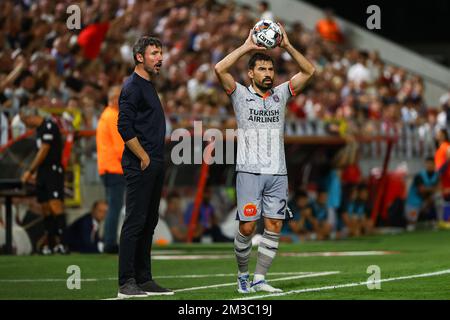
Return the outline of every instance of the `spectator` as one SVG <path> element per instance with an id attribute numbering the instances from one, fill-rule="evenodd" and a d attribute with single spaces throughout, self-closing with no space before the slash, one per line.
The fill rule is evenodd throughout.
<path id="1" fill-rule="evenodd" d="M 406 201 L 406 206 L 405 210 L 407 223 L 407 230 L 411 231 L 415 230 L 417 222 L 421 217 L 425 220 L 436 220 L 436 211 L 434 201 L 434 196 L 437 190 L 439 182 L 439 176 L 435 169 L 434 159 L 432 157 L 428 157 L 425 161 L 425 168 L 415 175 L 409 189 Z"/>
<path id="2" fill-rule="evenodd" d="M 450 89 L 449 91 L 442 95 L 439 100 L 441 106 L 440 111 L 438 115 L 438 121 L 439 125 L 443 128 L 448 127 L 450 127 Z"/>
<path id="3" fill-rule="evenodd" d="M 318 223 L 313 214 L 313 208 L 306 191 L 300 190 L 295 194 L 293 199 L 288 204 L 288 206 L 291 210 L 293 214 L 293 218 L 286 223 L 283 224 L 280 240 L 286 242 L 297 242 L 300 238 L 300 241 L 311 240 L 318 238 L 316 232 Z"/>
<path id="4" fill-rule="evenodd" d="M 105 218 L 107 214 L 108 206 L 106 202 L 102 200 L 99 200 L 94 203 L 90 212 L 87 213 L 78 219 L 68 227 L 66 237 L 69 248 L 72 251 L 83 253 L 99 253 L 103 252 L 103 243 L 100 238 L 99 233 L 99 225 Z"/>
<path id="5" fill-rule="evenodd" d="M 227 242 L 232 240 L 227 238 L 222 234 L 216 218 L 213 206 L 210 203 L 211 195 L 211 191 L 208 187 L 204 192 L 201 204 L 199 209 L 198 220 L 197 222 L 193 240 L 195 242 L 199 242 L 208 238 L 209 236 L 213 242 Z M 191 222 L 194 207 L 194 203 L 188 204 L 188 206 L 184 214 L 184 219 L 185 225 L 189 226 Z"/>
<path id="6" fill-rule="evenodd" d="M 275 21 L 275 19 L 274 15 L 270 9 L 270 6 L 268 2 L 266 1 L 259 1 L 258 4 L 258 11 L 260 14 L 260 19 L 263 20 L 270 20 Z"/>
<path id="7" fill-rule="evenodd" d="M 356 63 L 350 67 L 347 73 L 347 79 L 355 84 L 356 88 L 361 89 L 364 85 L 372 83 L 372 76 L 368 67 L 367 66 L 368 53 L 364 51 L 361 51 L 358 56 L 358 59 Z"/>
<path id="8" fill-rule="evenodd" d="M 124 143 L 118 131 L 117 124 L 119 111 L 118 106 L 118 100 L 121 88 L 118 86 L 113 86 L 109 92 L 108 105 L 101 115 L 96 132 L 97 159 L 98 167 L 98 171 L 105 188 L 106 200 L 108 204 L 108 213 L 106 217 L 104 233 L 105 246 L 104 251 L 107 253 L 118 253 L 117 234 L 118 224 L 121 211 L 123 206 L 125 187 L 125 181 L 121 164 L 122 155 L 124 148 Z"/>
<path id="9" fill-rule="evenodd" d="M 342 185 L 340 176 L 341 170 L 337 168 L 331 168 L 327 165 L 325 165 L 323 171 L 322 171 L 325 175 L 321 182 L 320 187 L 324 191 L 320 193 L 325 193 L 322 197 L 326 198 L 327 204 L 326 208 L 328 209 L 327 216 L 328 222 L 332 227 L 332 231 L 336 231 L 337 226 L 337 218 L 338 210 L 341 206 L 342 194 Z"/>
<path id="10" fill-rule="evenodd" d="M 366 235 L 370 235 L 375 233 L 375 226 L 373 221 L 371 218 L 371 214 L 372 208 L 369 197 L 369 191 L 368 187 L 365 183 L 361 183 L 358 187 L 358 197 L 355 202 L 356 210 L 359 212 L 363 212 L 364 217 L 363 218 L 363 233 Z"/>
<path id="11" fill-rule="evenodd" d="M 26 133 L 27 129 L 25 124 L 22 120 L 20 116 L 20 114 L 16 114 L 12 119 L 11 123 L 11 127 L 12 139 L 15 139 L 22 135 Z"/>
<path id="12" fill-rule="evenodd" d="M 359 236 L 362 234 L 366 215 L 365 208 L 363 203 L 358 203 L 358 191 L 357 187 L 351 187 L 346 203 L 343 207 L 343 211 L 341 217 L 344 224 L 350 236 Z"/>
<path id="13" fill-rule="evenodd" d="M 328 217 L 329 213 L 329 207 L 328 202 L 329 204 L 328 194 L 325 189 L 319 189 L 318 191 L 316 200 L 312 203 L 313 215 L 316 222 L 313 224 L 314 230 L 317 235 L 317 240 L 324 240 L 330 237 L 332 230 L 332 226 L 329 221 Z"/>
<path id="14" fill-rule="evenodd" d="M 181 209 L 181 200 L 179 194 L 174 192 L 169 194 L 167 198 L 167 209 L 164 218 L 169 228 L 175 242 L 187 242 L 187 226 L 183 220 L 183 215 Z M 198 238 L 200 235 L 200 231 L 199 233 L 194 234 L 194 238 Z M 200 225 L 197 230 L 201 231 Z"/>
<path id="15" fill-rule="evenodd" d="M 316 24 L 316 30 L 319 34 L 324 40 L 339 43 L 341 43 L 345 40 L 339 26 L 334 17 L 333 11 L 331 9 L 327 9 L 325 12 L 324 18 L 319 20 Z"/>
<path id="16" fill-rule="evenodd" d="M 201 66 L 196 70 L 194 77 L 187 82 L 187 88 L 189 95 L 190 99 L 192 102 L 196 101 L 199 96 L 207 92 L 208 88 L 206 84 L 207 77 L 207 73 L 209 69 L 208 65 L 205 64 Z"/>

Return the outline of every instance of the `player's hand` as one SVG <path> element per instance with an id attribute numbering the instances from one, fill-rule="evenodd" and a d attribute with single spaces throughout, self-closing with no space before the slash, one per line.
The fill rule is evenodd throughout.
<path id="1" fill-rule="evenodd" d="M 253 42 L 252 35 L 252 30 L 250 30 L 249 35 L 244 44 L 245 47 L 248 51 L 253 50 L 258 50 L 262 51 L 263 50 L 268 50 L 264 47 L 263 46 L 259 46 Z"/>
<path id="2" fill-rule="evenodd" d="M 286 47 L 290 46 L 290 42 L 288 38 L 287 34 L 284 28 L 279 21 L 278 23 L 277 23 L 281 30 L 282 34 L 282 40 L 279 46 L 282 48 L 286 48 Z"/>
<path id="3" fill-rule="evenodd" d="M 141 160 L 141 170 L 144 171 L 149 165 L 151 161 L 149 156 L 146 153 L 145 155 Z"/>
<path id="4" fill-rule="evenodd" d="M 24 184 L 30 181 L 31 177 L 32 177 L 32 173 L 28 170 L 24 172 L 21 178 L 22 183 L 24 183 Z"/>

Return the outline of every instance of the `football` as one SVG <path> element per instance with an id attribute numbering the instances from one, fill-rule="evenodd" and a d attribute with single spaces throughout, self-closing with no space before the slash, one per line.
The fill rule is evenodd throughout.
<path id="1" fill-rule="evenodd" d="M 281 43 L 282 39 L 282 32 L 279 26 L 274 22 L 270 20 L 259 20 L 255 25 L 252 30 L 252 38 L 254 43 L 260 46 L 265 47 L 269 49 L 272 49 L 276 47 Z"/>

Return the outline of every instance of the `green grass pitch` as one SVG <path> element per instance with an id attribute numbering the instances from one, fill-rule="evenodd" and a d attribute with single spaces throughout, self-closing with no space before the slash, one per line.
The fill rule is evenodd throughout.
<path id="1" fill-rule="evenodd" d="M 184 245 L 173 245 L 161 247 L 154 247 L 153 274 L 156 280 L 162 285 L 178 291 L 171 297 L 151 297 L 147 299 L 232 299 L 246 297 L 261 299 L 295 299 L 299 300 L 324 299 L 450 299 L 450 231 L 420 231 L 412 233 L 405 233 L 394 235 L 382 235 L 339 241 L 311 242 L 296 244 L 281 244 L 278 253 L 267 278 L 275 286 L 283 289 L 284 295 L 265 297 L 265 293 L 256 293 L 243 296 L 236 293 L 236 267 L 232 244 Z M 100 299 L 115 298 L 117 291 L 117 278 L 118 258 L 114 255 L 88 255 L 73 254 L 66 256 L 0 256 L 0 299 Z M 81 271 L 81 289 L 67 289 L 67 268 L 71 265 L 78 265 Z M 364 284 L 371 275 L 366 270 L 371 265 L 380 266 L 381 288 L 371 290 Z M 388 251 L 392 254 L 381 255 L 335 256 L 337 255 L 322 256 L 305 253 L 371 251 Z M 250 272 L 254 271 L 257 248 L 253 247 L 250 265 Z M 287 253 L 302 253 L 300 256 L 288 256 Z M 187 257 L 196 258 L 186 261 Z"/>

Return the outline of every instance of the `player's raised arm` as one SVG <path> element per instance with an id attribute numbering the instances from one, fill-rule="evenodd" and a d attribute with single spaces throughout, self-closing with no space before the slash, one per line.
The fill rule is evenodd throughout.
<path id="1" fill-rule="evenodd" d="M 224 58 L 215 65 L 215 72 L 227 94 L 231 94 L 235 88 L 235 81 L 229 70 L 241 57 L 252 50 L 266 50 L 266 48 L 258 46 L 252 41 L 251 30 L 249 35 L 244 44 L 234 50 L 230 53 Z"/>
<path id="2" fill-rule="evenodd" d="M 300 71 L 291 78 L 290 83 L 290 87 L 293 95 L 298 94 L 315 72 L 315 67 L 296 49 L 295 49 L 289 41 L 287 34 L 282 25 L 278 23 L 281 29 L 283 34 L 283 38 L 280 47 L 286 50 L 292 57 L 300 67 Z"/>

